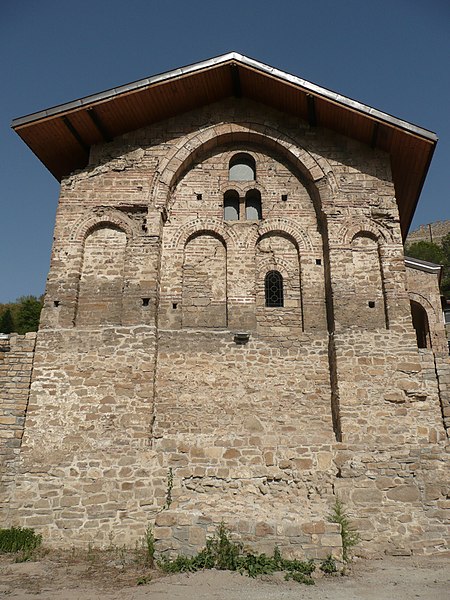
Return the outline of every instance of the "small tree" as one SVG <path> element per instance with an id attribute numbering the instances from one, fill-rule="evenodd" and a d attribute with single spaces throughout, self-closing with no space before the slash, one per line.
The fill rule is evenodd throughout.
<path id="1" fill-rule="evenodd" d="M 17 333 L 22 334 L 32 331 L 38 331 L 40 315 L 42 307 L 42 302 L 33 296 L 26 296 L 28 297 L 19 298 L 18 303 L 19 307 L 18 307 L 16 323 L 17 327 Z"/>
<path id="2" fill-rule="evenodd" d="M 14 326 L 14 322 L 11 310 L 7 308 L 0 317 L 0 333 L 10 334 L 10 333 L 14 332 L 15 327 Z"/>
<path id="3" fill-rule="evenodd" d="M 441 247 L 433 242 L 423 241 L 419 241 L 413 243 L 405 248 L 405 254 L 411 257 L 416 258 L 437 264 L 443 264 L 444 260 L 444 254 Z"/>
<path id="4" fill-rule="evenodd" d="M 444 264 L 443 275 L 441 285 L 441 289 L 446 298 L 450 298 L 450 232 L 441 240 L 441 245 L 443 256 L 443 266 Z"/>
<path id="5" fill-rule="evenodd" d="M 415 242 L 405 248 L 405 254 L 411 257 L 442 265 L 443 269 L 441 283 L 441 292 L 448 298 L 450 298 L 450 233 L 448 233 L 442 240 L 440 244 L 424 241 Z"/>

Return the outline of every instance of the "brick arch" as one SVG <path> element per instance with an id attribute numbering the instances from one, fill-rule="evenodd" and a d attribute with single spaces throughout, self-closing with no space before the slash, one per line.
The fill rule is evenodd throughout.
<path id="1" fill-rule="evenodd" d="M 414 301 L 418 304 L 422 306 L 426 313 L 428 318 L 429 325 L 433 324 L 439 321 L 440 316 L 430 301 L 426 297 L 421 294 L 417 292 L 408 291 L 408 296 L 410 301 Z M 433 319 L 430 318 L 432 315 Z"/>
<path id="2" fill-rule="evenodd" d="M 257 269 L 257 276 L 270 270 L 279 270 L 284 278 L 287 277 L 292 277 L 292 273 L 291 268 L 283 258 L 275 258 L 267 256 L 261 259 L 260 262 L 260 268 Z"/>
<path id="3" fill-rule="evenodd" d="M 181 226 L 175 231 L 170 240 L 165 243 L 165 248 L 179 249 L 183 249 L 188 241 L 195 235 L 208 232 L 213 234 L 223 242 L 226 248 L 237 246 L 238 242 L 236 234 L 231 227 L 224 226 L 223 222 L 210 218 L 202 218 L 198 217 Z"/>
<path id="4" fill-rule="evenodd" d="M 324 179 L 328 182 L 332 192 L 336 191 L 338 187 L 331 168 L 325 160 L 321 158 L 322 166 L 315 157 L 305 149 L 298 146 L 294 139 L 277 129 L 257 122 L 247 122 L 243 123 L 228 123 L 211 126 L 199 132 L 192 134 L 185 142 L 182 147 L 173 149 L 161 164 L 159 170 L 161 174 L 153 192 L 153 201 L 156 206 L 167 206 L 170 194 L 181 176 L 202 156 L 216 147 L 236 142 L 252 143 L 271 150 L 283 157 L 300 171 L 310 183 L 314 183 Z"/>
<path id="5" fill-rule="evenodd" d="M 387 230 L 383 230 L 374 223 L 368 219 L 363 218 L 357 223 L 352 223 L 344 225 L 339 231 L 336 237 L 336 242 L 343 245 L 350 245 L 356 237 L 369 237 L 380 244 L 384 244 L 388 242 L 392 241 L 392 236 Z"/>
<path id="6" fill-rule="evenodd" d="M 222 243 L 225 248 L 227 248 L 227 244 L 223 236 L 210 228 L 204 229 L 197 230 L 190 234 L 185 241 L 184 248 L 192 241 L 197 238 L 206 235 L 213 237 Z"/>
<path id="7" fill-rule="evenodd" d="M 90 233 L 96 229 L 103 227 L 112 226 L 121 230 L 126 234 L 128 243 L 132 239 L 134 234 L 132 222 L 124 215 L 115 211 L 109 211 L 99 214 L 93 214 L 80 222 L 75 226 L 69 240 L 82 244 Z"/>
<path id="8" fill-rule="evenodd" d="M 290 238 L 299 251 L 308 252 L 313 250 L 313 245 L 309 236 L 309 235 L 296 224 L 288 219 L 280 218 L 266 219 L 258 228 L 252 228 L 247 236 L 246 245 L 249 248 L 253 248 L 262 238 L 268 234 L 280 234 L 286 237 Z"/>
<path id="9" fill-rule="evenodd" d="M 236 191 L 240 195 L 245 195 L 250 190 L 255 189 L 259 191 L 262 195 L 266 193 L 266 188 L 258 182 L 252 181 L 239 182 L 233 181 L 225 181 L 220 184 L 220 191 L 223 195 L 226 191 L 232 190 Z"/>

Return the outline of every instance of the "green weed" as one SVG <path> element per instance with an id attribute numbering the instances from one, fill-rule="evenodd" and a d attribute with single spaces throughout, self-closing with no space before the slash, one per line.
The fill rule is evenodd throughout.
<path id="1" fill-rule="evenodd" d="M 164 556 L 158 561 L 158 565 L 165 573 L 193 572 L 204 569 L 210 569 L 214 568 L 222 570 L 238 571 L 252 577 L 265 574 L 272 574 L 278 571 L 286 571 L 286 577 L 302 583 L 314 584 L 314 580 L 310 577 L 316 568 L 312 560 L 304 561 L 283 559 L 278 547 L 275 547 L 273 556 L 268 556 L 264 553 L 256 554 L 244 550 L 242 543 L 233 541 L 229 531 L 222 522 L 212 537 L 207 540 L 206 545 L 199 553 L 191 557 L 179 554 L 173 561 Z"/>
<path id="2" fill-rule="evenodd" d="M 329 554 L 326 559 L 324 559 L 320 565 L 320 570 L 326 574 L 332 574 L 337 572 L 338 571 L 336 562 L 332 555 L 330 554 Z"/>
<path id="3" fill-rule="evenodd" d="M 335 502 L 332 508 L 332 511 L 328 517 L 328 522 L 338 523 L 340 526 L 340 532 L 342 543 L 343 562 L 349 562 L 351 559 L 351 549 L 360 542 L 360 536 L 356 530 L 351 524 L 348 516 L 345 511 L 345 507 L 341 500 L 336 496 Z"/>
<path id="4" fill-rule="evenodd" d="M 31 559 L 34 552 L 42 544 L 42 537 L 40 534 L 36 534 L 33 529 L 17 527 L 13 527 L 5 529 L 0 529 L 0 553 L 17 553 L 16 562 L 23 562 Z"/>
<path id="5" fill-rule="evenodd" d="M 148 525 L 146 531 L 144 543 L 145 543 L 145 549 L 146 555 L 145 557 L 147 565 L 151 568 L 153 568 L 155 560 L 155 541 L 153 531 L 151 525 Z"/>

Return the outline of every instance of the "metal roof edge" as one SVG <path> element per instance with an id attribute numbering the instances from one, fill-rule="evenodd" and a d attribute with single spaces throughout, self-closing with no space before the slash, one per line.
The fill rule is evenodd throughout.
<path id="1" fill-rule="evenodd" d="M 442 271 L 442 265 L 437 264 L 422 260 L 405 256 L 404 258 L 405 266 L 424 271 L 429 273 L 438 274 Z"/>
<path id="2" fill-rule="evenodd" d="M 337 93 L 275 68 L 236 52 L 232 51 L 212 58 L 172 70 L 116 87 L 72 101 L 14 119 L 10 125 L 13 129 L 39 120 L 101 101 L 110 99 L 127 92 L 134 91 L 184 75 L 225 63 L 235 61 L 281 80 L 302 88 L 309 92 L 328 99 L 341 105 L 404 130 L 412 134 L 417 135 L 435 144 L 439 140 L 435 133 Z"/>
<path id="3" fill-rule="evenodd" d="M 181 75 L 184 75 L 235 59 L 242 56 L 234 52 L 230 52 L 225 54 L 203 61 L 161 73 L 116 87 L 112 88 L 71 101 L 61 104 L 33 113 L 12 120 L 11 127 L 14 128 L 26 124 L 76 108 L 80 108 L 84 106 L 92 104 L 99 101 L 110 99 L 129 91 L 133 91 L 158 83 L 169 80 Z"/>
<path id="4" fill-rule="evenodd" d="M 401 128 L 434 142 L 438 142 L 438 137 L 436 133 L 394 116 L 369 106 L 333 91 L 322 87 L 303 79 L 245 56 L 239 55 L 240 59 L 243 63 L 263 71 L 278 78 L 302 87 L 309 91 L 365 114 Z"/>

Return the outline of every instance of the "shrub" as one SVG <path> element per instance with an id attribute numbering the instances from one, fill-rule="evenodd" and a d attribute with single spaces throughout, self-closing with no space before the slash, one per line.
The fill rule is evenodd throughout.
<path id="1" fill-rule="evenodd" d="M 326 559 L 324 559 L 320 565 L 319 569 L 326 574 L 331 574 L 336 573 L 338 569 L 337 568 L 336 562 L 332 555 L 330 554 L 329 554 Z"/>
<path id="2" fill-rule="evenodd" d="M 214 568 L 224 570 L 238 571 L 252 577 L 264 574 L 272 574 L 278 571 L 286 571 L 286 579 L 292 579 L 299 582 L 311 585 L 315 582 L 310 576 L 316 568 L 312 560 L 304 561 L 283 559 L 277 546 L 272 556 L 268 556 L 264 553 L 260 554 L 244 551 L 242 543 L 233 541 L 228 530 L 225 525 L 221 522 L 212 538 L 207 539 L 205 548 L 193 557 L 178 555 L 173 561 L 163 556 L 158 562 L 159 567 L 166 573 L 191 572 Z"/>
<path id="3" fill-rule="evenodd" d="M 0 552 L 5 553 L 23 553 L 18 559 L 24 561 L 31 559 L 32 553 L 42 544 L 42 537 L 40 534 L 36 534 L 33 529 L 17 527 L 12 527 L 5 529 L 0 529 Z"/>

